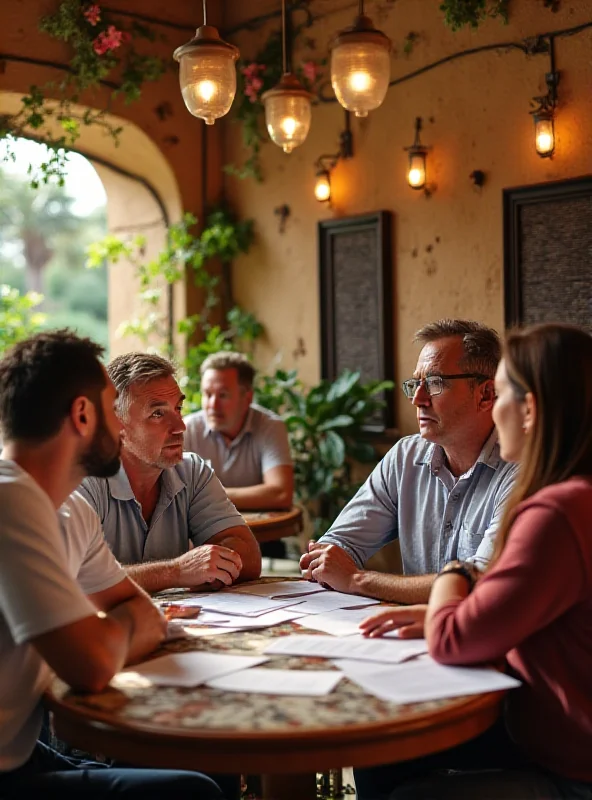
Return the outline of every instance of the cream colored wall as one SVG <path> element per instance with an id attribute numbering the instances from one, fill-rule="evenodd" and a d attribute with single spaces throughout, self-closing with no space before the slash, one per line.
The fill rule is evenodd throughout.
<path id="1" fill-rule="evenodd" d="M 317 381 L 320 370 L 320 324 L 318 306 L 317 221 L 386 208 L 394 213 L 394 260 L 395 372 L 398 383 L 413 371 L 418 350 L 411 343 L 413 332 L 426 321 L 445 316 L 473 317 L 501 329 L 503 322 L 503 262 L 502 189 L 575 177 L 592 172 L 592 33 L 590 29 L 574 37 L 556 39 L 557 68 L 561 71 L 555 157 L 551 161 L 535 155 L 529 98 L 545 92 L 544 75 L 549 68 L 547 55 L 527 56 L 516 50 L 497 50 L 472 55 L 444 65 L 389 90 L 384 105 L 365 120 L 353 120 L 355 158 L 340 163 L 332 176 L 334 208 L 323 207 L 313 198 L 314 162 L 321 153 L 336 152 L 344 114 L 338 103 L 316 105 L 308 141 L 288 156 L 270 142 L 261 149 L 265 183 L 227 178 L 227 193 L 239 212 L 256 220 L 258 245 L 234 265 L 234 298 L 264 321 L 268 336 L 257 352 L 262 367 L 279 353 L 285 367 L 297 366 L 306 381 Z M 392 78 L 399 77 L 461 50 L 501 42 L 513 42 L 547 31 L 570 27 L 592 20 L 592 0 L 562 1 L 557 14 L 530 0 L 513 0 L 508 27 L 493 19 L 476 31 L 451 32 L 443 25 L 438 0 L 399 0 L 395 4 L 367 2 L 366 11 L 393 41 Z M 428 179 L 437 189 L 429 200 L 405 185 L 406 147 L 412 143 L 415 116 L 424 118 L 423 141 L 433 148 L 428 161 Z M 319 57 L 325 56 L 330 36 L 353 21 L 354 3 L 314 0 L 310 10 L 321 17 L 310 30 Z M 269 0 L 226 4 L 226 28 L 278 6 Z M 243 32 L 234 39 L 245 57 L 253 56 L 275 22 L 258 32 Z M 241 160 L 240 129 L 228 121 L 225 125 L 225 161 Z M 406 402 L 397 402 L 398 425 L 404 434 L 415 430 L 413 410 Z M 280 234 L 274 208 L 286 202 L 292 210 L 284 234 Z M 488 180 L 481 190 L 475 188 L 468 176 L 475 168 L 485 171 Z M 410 56 L 403 55 L 404 38 L 412 30 L 420 37 Z M 305 355 L 298 355 L 298 338 L 304 340 Z"/>

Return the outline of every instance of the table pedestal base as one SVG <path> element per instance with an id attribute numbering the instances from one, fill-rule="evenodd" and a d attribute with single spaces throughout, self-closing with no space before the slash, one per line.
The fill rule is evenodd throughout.
<path id="1" fill-rule="evenodd" d="M 270 774 L 262 775 L 262 794 L 263 800 L 316 800 L 316 773 L 300 773 L 298 774 Z"/>

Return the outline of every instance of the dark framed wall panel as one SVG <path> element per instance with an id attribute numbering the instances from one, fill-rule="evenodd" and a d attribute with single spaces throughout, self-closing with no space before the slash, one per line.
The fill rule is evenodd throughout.
<path id="1" fill-rule="evenodd" d="M 577 179 L 506 190 L 503 194 L 504 212 L 504 238 L 505 316 L 506 326 L 525 325 L 543 322 L 558 321 L 581 325 L 592 333 L 592 175 Z"/>
<path id="2" fill-rule="evenodd" d="M 392 244 L 392 214 L 386 210 L 372 213 L 322 222 L 318 223 L 322 376 L 332 380 L 345 369 L 359 370 L 363 381 L 393 379 Z M 394 426 L 393 391 L 385 392 L 386 408 L 366 426 L 370 431 L 381 432 Z"/>

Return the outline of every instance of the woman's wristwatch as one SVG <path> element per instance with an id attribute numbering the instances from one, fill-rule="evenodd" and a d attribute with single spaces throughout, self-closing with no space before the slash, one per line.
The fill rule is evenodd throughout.
<path id="1" fill-rule="evenodd" d="M 471 563 L 455 560 L 446 564 L 438 574 L 437 577 L 447 574 L 458 574 L 464 577 L 467 581 L 469 585 L 469 592 L 473 589 L 477 581 L 481 575 L 480 571 Z"/>

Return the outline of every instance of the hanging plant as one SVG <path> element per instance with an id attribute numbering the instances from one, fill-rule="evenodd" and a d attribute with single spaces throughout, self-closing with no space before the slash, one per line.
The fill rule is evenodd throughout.
<path id="1" fill-rule="evenodd" d="M 268 139 L 264 122 L 265 111 L 261 98 L 264 93 L 276 86 L 282 76 L 282 56 L 281 33 L 277 31 L 271 34 L 261 49 L 252 60 L 239 60 L 238 65 L 237 93 L 234 108 L 234 119 L 242 124 L 243 145 L 250 153 L 241 167 L 231 164 L 224 166 L 225 172 L 243 179 L 251 176 L 261 182 L 262 175 L 259 157 L 261 145 Z M 318 86 L 326 60 L 307 59 L 292 69 L 307 90 L 314 92 Z M 311 47 L 314 43 L 307 41 L 307 46 Z M 293 34 L 297 36 L 299 29 Z"/>
<path id="2" fill-rule="evenodd" d="M 476 29 L 482 22 L 491 17 L 500 17 L 506 25 L 508 21 L 508 8 L 510 0 L 443 0 L 439 8 L 444 14 L 444 21 L 455 32 L 466 25 Z"/>
<path id="3" fill-rule="evenodd" d="M 125 28 L 116 24 L 99 3 L 86 4 L 76 0 L 62 0 L 54 14 L 42 18 L 39 23 L 39 29 L 72 48 L 68 72 L 61 82 L 47 82 L 43 87 L 31 86 L 28 94 L 23 97 L 17 114 L 0 118 L 0 138 L 8 138 L 7 158 L 15 158 L 9 144 L 14 138 L 31 134 L 48 145 L 52 152 L 48 160 L 35 172 L 30 168 L 31 184 L 35 187 L 52 179 L 63 185 L 67 154 L 65 150 L 73 147 L 80 135 L 81 126 L 101 125 L 117 144 L 121 128 L 110 123 L 106 116 L 112 101 L 121 95 L 127 104 L 140 99 L 142 86 L 145 81 L 157 81 L 166 69 L 165 61 L 155 56 L 142 54 L 135 48 L 135 41 L 142 40 L 154 41 L 154 35 L 150 28 L 134 23 Z M 80 102 L 82 93 L 90 89 L 101 87 L 106 80 L 112 87 L 106 109 L 95 111 L 89 109 L 81 115 L 75 112 L 73 106 Z"/>

